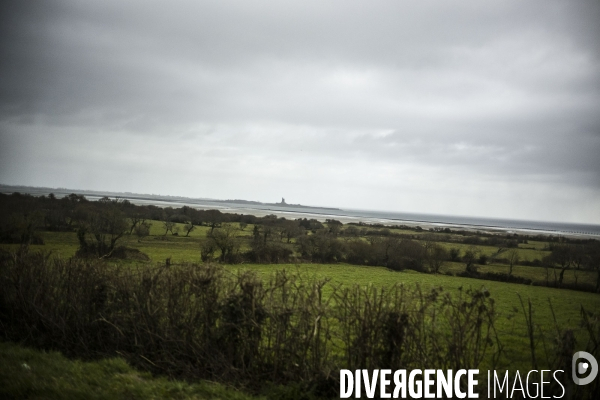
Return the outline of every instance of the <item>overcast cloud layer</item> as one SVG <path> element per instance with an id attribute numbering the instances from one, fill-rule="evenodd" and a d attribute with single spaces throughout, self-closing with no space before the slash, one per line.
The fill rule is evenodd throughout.
<path id="1" fill-rule="evenodd" d="M 283 197 L 293 203 L 354 208 L 596 223 L 600 221 L 600 1 L 480 1 L 220 1 L 184 2 L 116 1 L 84 2 L 74 1 L 3 1 L 0 10 L 0 183 L 164 194 L 227 199 L 237 198 L 273 202 Z"/>

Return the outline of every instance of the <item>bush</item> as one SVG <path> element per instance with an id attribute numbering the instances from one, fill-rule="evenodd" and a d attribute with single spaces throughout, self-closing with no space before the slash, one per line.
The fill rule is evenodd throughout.
<path id="1" fill-rule="evenodd" d="M 484 254 L 481 254 L 478 259 L 478 264 L 482 265 L 486 265 L 488 262 L 488 256 Z"/>
<path id="2" fill-rule="evenodd" d="M 244 258 L 251 262 L 262 263 L 286 263 L 290 261 L 290 258 L 293 252 L 288 247 L 276 242 L 270 242 L 264 243 L 261 241 L 254 241 L 252 244 L 252 249 L 244 254 Z"/>
<path id="3" fill-rule="evenodd" d="M 477 368 L 486 352 L 500 350 L 491 334 L 494 321 L 494 305 L 485 291 L 462 291 L 456 298 L 438 288 L 429 291 L 397 285 L 384 289 L 373 287 L 339 287 L 295 273 L 280 271 L 264 282 L 251 273 L 225 274 L 223 268 L 212 264 L 157 266 L 144 265 L 124 268 L 97 260 L 51 258 L 45 253 L 24 253 L 0 258 L 0 319 L 2 339 L 14 340 L 45 349 L 58 349 L 69 355 L 89 359 L 119 354 L 138 367 L 152 372 L 171 376 L 227 382 L 257 390 L 267 386 L 301 382 L 303 388 L 317 395 L 329 395 L 339 388 L 338 377 L 330 372 L 344 368 L 419 368 L 425 359 L 442 368 Z"/>
<path id="4" fill-rule="evenodd" d="M 485 273 L 474 271 L 476 272 L 470 272 L 464 271 L 457 274 L 457 276 L 474 278 L 495 281 L 515 283 L 526 284 L 528 285 L 534 282 L 530 279 L 513 275 L 503 274 L 504 273 L 485 272 Z"/>

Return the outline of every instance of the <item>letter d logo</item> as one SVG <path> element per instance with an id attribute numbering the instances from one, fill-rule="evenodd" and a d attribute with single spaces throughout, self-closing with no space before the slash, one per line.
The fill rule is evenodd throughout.
<path id="1" fill-rule="evenodd" d="M 574 354 L 572 361 L 572 375 L 574 383 L 578 385 L 586 385 L 592 382 L 596 377 L 598 373 L 598 364 L 595 358 L 591 354 L 584 351 L 579 351 Z M 579 376 L 585 374 L 589 369 L 590 371 L 588 376 L 584 378 L 580 378 Z M 585 359 L 585 362 L 578 362 L 579 359 Z"/>

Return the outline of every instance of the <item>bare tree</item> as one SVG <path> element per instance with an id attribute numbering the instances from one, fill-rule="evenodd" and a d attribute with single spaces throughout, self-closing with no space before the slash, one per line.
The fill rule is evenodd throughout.
<path id="1" fill-rule="evenodd" d="M 498 247 L 497 251 L 491 256 L 491 260 L 492 262 L 496 262 L 500 255 L 506 252 L 508 249 L 504 247 Z"/>
<path id="2" fill-rule="evenodd" d="M 509 263 L 509 271 L 508 275 L 511 276 L 513 271 L 513 266 L 519 263 L 520 259 L 520 257 L 519 252 L 517 248 L 513 248 L 507 252 L 507 259 Z"/>
<path id="3" fill-rule="evenodd" d="M 163 236 L 166 236 L 169 231 L 173 234 L 173 228 L 175 227 L 176 223 L 168 220 L 164 220 L 166 221 L 163 221 L 163 226 L 165 230 L 165 232 Z"/>
<path id="4" fill-rule="evenodd" d="M 222 213 L 218 210 L 208 210 L 204 211 L 204 216 L 206 220 L 207 225 L 211 227 L 211 229 L 210 234 L 211 232 L 211 235 L 215 228 L 219 226 L 223 221 L 224 217 Z"/>
<path id="5" fill-rule="evenodd" d="M 188 222 L 190 223 L 185 224 L 183 228 L 186 233 L 186 235 L 184 236 L 188 237 L 191 232 L 195 229 L 195 224 L 194 226 L 193 222 Z"/>
<path id="6" fill-rule="evenodd" d="M 129 234 L 131 235 L 138 226 L 142 224 L 147 220 L 147 216 L 145 212 L 139 207 L 133 206 L 131 207 L 135 207 L 127 211 L 128 216 L 129 228 Z"/>

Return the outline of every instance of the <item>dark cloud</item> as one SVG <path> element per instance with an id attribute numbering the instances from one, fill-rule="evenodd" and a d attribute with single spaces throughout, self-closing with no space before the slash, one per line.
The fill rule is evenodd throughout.
<path id="1" fill-rule="evenodd" d="M 3 2 L 0 14 L 0 159 L 0 181 L 7 183 L 64 186 L 218 197 L 240 197 L 271 201 L 284 195 L 298 202 L 356 207 L 600 222 L 600 41 L 600 5 L 597 1 L 405 2 L 339 2 L 213 1 L 193 2 L 111 1 L 88 3 L 66 0 L 54 2 Z"/>

